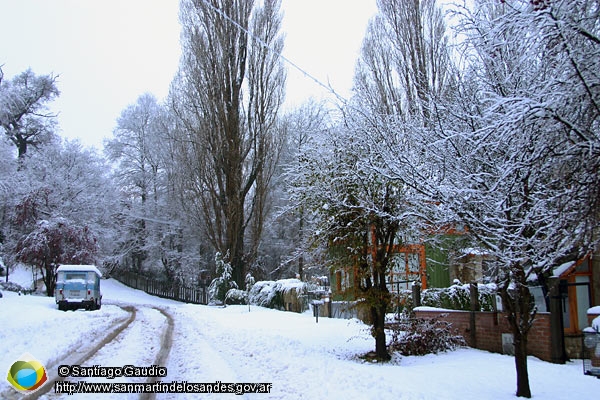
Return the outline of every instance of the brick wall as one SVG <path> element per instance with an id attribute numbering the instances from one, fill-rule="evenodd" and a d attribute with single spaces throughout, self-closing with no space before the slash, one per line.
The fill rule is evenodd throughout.
<path id="1" fill-rule="evenodd" d="M 450 310 L 445 311 L 435 310 L 424 310 L 420 307 L 415 310 L 417 318 L 429 318 L 438 317 L 444 315 L 441 319 L 449 322 L 465 339 L 468 345 L 479 349 L 497 353 L 503 353 L 502 344 L 502 333 L 511 333 L 506 314 L 502 313 L 486 312 L 474 312 L 475 324 L 475 336 L 471 331 L 471 312 Z M 550 313 L 538 313 L 528 336 L 528 344 L 529 354 L 546 361 L 551 361 Z"/>

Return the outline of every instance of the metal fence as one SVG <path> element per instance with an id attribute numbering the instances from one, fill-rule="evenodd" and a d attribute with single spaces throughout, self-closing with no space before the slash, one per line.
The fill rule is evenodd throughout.
<path id="1" fill-rule="evenodd" d="M 595 331 L 593 328 L 586 328 L 583 333 L 582 341 L 583 355 L 583 362 L 584 374 L 595 376 L 600 379 L 600 332 Z"/>
<path id="2" fill-rule="evenodd" d="M 132 272 L 123 271 L 112 275 L 117 280 L 130 287 L 141 290 L 149 294 L 164 298 L 166 298 L 188 303 L 199 304 L 208 304 L 208 294 L 206 288 L 197 288 L 151 279 Z"/>

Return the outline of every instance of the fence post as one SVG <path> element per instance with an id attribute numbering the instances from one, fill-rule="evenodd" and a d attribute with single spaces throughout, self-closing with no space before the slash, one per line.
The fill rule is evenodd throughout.
<path id="1" fill-rule="evenodd" d="M 548 278 L 550 315 L 551 353 L 551 362 L 558 364 L 565 364 L 567 358 L 564 343 L 564 333 L 562 302 L 563 302 L 559 279 L 552 277 Z"/>
<path id="2" fill-rule="evenodd" d="M 412 295 L 413 303 L 414 307 L 418 307 L 421 306 L 421 287 L 419 283 L 415 281 L 412 286 Z"/>
<path id="3" fill-rule="evenodd" d="M 477 348 L 477 339 L 476 316 L 476 312 L 478 312 L 480 308 L 479 301 L 478 284 L 475 282 L 471 282 L 469 286 L 470 296 L 470 331 L 471 347 Z"/>

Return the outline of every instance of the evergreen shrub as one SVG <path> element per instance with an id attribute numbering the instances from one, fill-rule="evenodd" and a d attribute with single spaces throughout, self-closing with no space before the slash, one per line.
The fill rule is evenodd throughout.
<path id="1" fill-rule="evenodd" d="M 406 356 L 415 355 L 438 354 L 436 353 L 454 350 L 460 347 L 466 346 L 466 342 L 463 337 L 451 329 L 451 324 L 438 318 L 425 319 L 423 318 L 410 318 L 391 325 L 392 333 L 392 337 L 389 347 L 390 351 L 399 353 Z"/>

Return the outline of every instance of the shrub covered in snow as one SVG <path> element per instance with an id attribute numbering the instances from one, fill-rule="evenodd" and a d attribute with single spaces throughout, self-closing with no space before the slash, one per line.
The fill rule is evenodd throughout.
<path id="1" fill-rule="evenodd" d="M 428 319 L 420 318 L 411 318 L 392 325 L 392 337 L 389 347 L 390 351 L 400 352 L 403 355 L 416 355 L 435 354 L 446 351 L 453 350 L 466 345 L 464 338 L 453 330 L 448 322 L 435 318 Z"/>
<path id="2" fill-rule="evenodd" d="M 307 284 L 297 279 L 282 279 L 284 280 L 272 281 L 259 281 L 255 283 L 250 291 L 249 296 L 250 303 L 256 305 L 268 308 L 281 309 L 285 309 L 284 299 L 284 295 L 294 291 L 298 297 L 307 292 Z"/>
<path id="3" fill-rule="evenodd" d="M 231 305 L 238 305 L 247 304 L 248 295 L 246 291 L 238 289 L 230 289 L 227 293 L 225 299 L 225 303 Z"/>
<path id="4" fill-rule="evenodd" d="M 24 293 L 28 293 L 32 291 L 33 290 L 25 288 L 17 283 L 11 282 L 0 281 L 0 288 L 7 291 L 19 292 Z"/>
<path id="5" fill-rule="evenodd" d="M 253 286 L 250 292 L 249 297 L 250 303 L 256 305 L 269 308 L 280 308 L 284 302 L 281 298 L 277 298 L 279 293 L 276 290 L 276 282 L 272 281 L 257 281 Z"/>
<path id="6" fill-rule="evenodd" d="M 435 288 L 424 290 L 422 294 L 422 305 L 426 306 L 446 308 L 456 310 L 470 310 L 470 291 L 469 284 L 456 284 L 446 288 L 441 289 Z M 480 311 L 493 311 L 493 298 L 496 293 L 496 286 L 492 284 L 482 285 L 484 284 L 478 284 Z"/>
<path id="7" fill-rule="evenodd" d="M 421 305 L 425 306 L 455 310 L 470 311 L 470 291 L 469 284 L 455 284 L 447 288 L 434 288 L 426 289 L 421 292 Z M 496 286 L 493 284 L 478 284 L 480 311 L 493 311 L 493 299 L 496 294 Z M 414 308 L 411 291 L 404 291 L 397 297 L 400 304 L 400 308 L 409 311 Z"/>
<path id="8" fill-rule="evenodd" d="M 230 264 L 224 260 L 220 253 L 216 253 L 215 257 L 217 278 L 213 279 L 208 289 L 211 302 L 225 302 L 226 296 L 230 289 L 237 289 L 237 284 L 232 279 L 232 268 Z"/>

